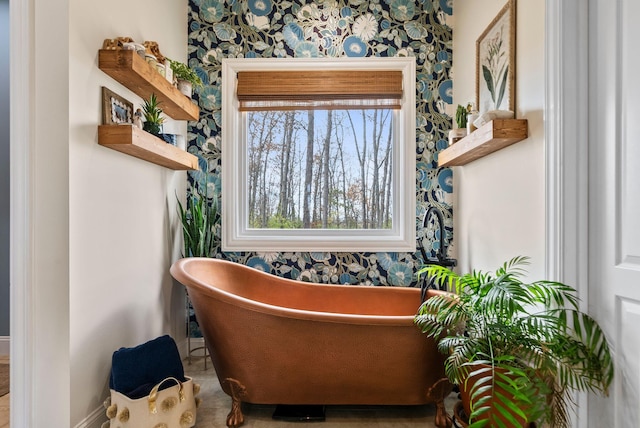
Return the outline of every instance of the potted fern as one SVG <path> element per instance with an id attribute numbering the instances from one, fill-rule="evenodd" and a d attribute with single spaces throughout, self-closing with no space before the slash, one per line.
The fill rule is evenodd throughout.
<path id="1" fill-rule="evenodd" d="M 471 427 L 490 426 L 526 426 L 530 423 L 540 424 L 545 423 L 554 427 L 568 427 L 572 391 L 587 391 L 607 393 L 613 377 L 614 369 L 607 341 L 601 328 L 590 316 L 580 311 L 575 289 L 559 282 L 549 281 L 524 282 L 525 266 L 529 261 L 527 257 L 515 257 L 491 274 L 479 271 L 459 275 L 447 268 L 429 265 L 419 271 L 447 284 L 451 292 L 443 292 L 425 301 L 416 315 L 415 322 L 425 334 L 436 339 L 441 352 L 449 354 L 444 367 L 451 382 L 460 386 L 467 416 Z"/>

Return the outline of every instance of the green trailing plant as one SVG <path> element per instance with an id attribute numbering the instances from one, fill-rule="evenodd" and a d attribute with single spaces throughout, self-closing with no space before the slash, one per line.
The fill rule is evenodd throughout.
<path id="1" fill-rule="evenodd" d="M 171 68 L 173 71 L 175 78 L 179 80 L 184 80 L 190 82 L 194 88 L 200 88 L 203 86 L 203 82 L 196 72 L 185 64 L 179 61 L 169 60 Z"/>
<path id="2" fill-rule="evenodd" d="M 470 389 L 471 403 L 470 427 L 491 426 L 516 426 L 515 419 L 556 427 L 569 427 L 569 410 L 573 404 L 570 393 L 575 390 L 607 393 L 613 378 L 614 368 L 608 344 L 603 331 L 594 319 L 579 310 L 577 294 L 574 288 L 559 282 L 549 281 L 523 282 L 522 277 L 527 273 L 523 267 L 528 264 L 528 257 L 515 257 L 491 274 L 478 271 L 460 275 L 447 268 L 431 265 L 420 269 L 419 274 L 426 274 L 447 285 L 453 293 L 445 293 L 432 297 L 424 302 L 415 318 L 415 322 L 425 334 L 437 340 L 440 351 L 448 355 L 444 369 L 451 382 Z M 469 377 L 478 378 L 474 385 L 464 385 Z M 500 387 L 506 393 L 498 393 Z"/>
<path id="3" fill-rule="evenodd" d="M 160 107 L 161 103 L 153 92 L 149 99 L 144 101 L 142 107 L 145 120 L 143 127 L 144 130 L 154 135 L 159 135 L 161 132 L 161 128 L 165 118 L 162 115 L 163 111 Z"/>
<path id="4" fill-rule="evenodd" d="M 219 245 L 219 240 L 216 233 L 216 226 L 219 222 L 219 211 L 215 200 L 210 204 L 206 195 L 197 190 L 196 194 L 188 195 L 185 209 L 178 198 L 178 210 L 182 225 L 184 244 L 184 248 L 183 257 L 214 257 Z"/>
<path id="5" fill-rule="evenodd" d="M 458 105 L 456 111 L 455 119 L 457 124 L 458 128 L 466 128 L 467 122 L 467 107 L 460 105 Z"/>

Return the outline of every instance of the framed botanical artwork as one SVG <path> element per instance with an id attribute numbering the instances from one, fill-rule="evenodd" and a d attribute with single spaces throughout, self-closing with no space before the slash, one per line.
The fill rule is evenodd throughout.
<path id="1" fill-rule="evenodd" d="M 105 87 L 102 87 L 103 120 L 103 125 L 129 124 L 133 123 L 133 104 L 127 100 L 116 94 L 112 91 Z"/>
<path id="2" fill-rule="evenodd" d="M 515 112 L 515 77 L 516 67 L 515 58 L 516 36 L 516 0 L 509 0 L 476 41 L 476 105 L 479 112 L 483 113 L 493 110 L 509 110 Z"/>

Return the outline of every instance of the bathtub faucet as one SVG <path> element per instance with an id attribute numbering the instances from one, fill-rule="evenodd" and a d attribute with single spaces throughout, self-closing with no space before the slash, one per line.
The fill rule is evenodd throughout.
<path id="1" fill-rule="evenodd" d="M 458 261 L 447 257 L 447 246 L 445 238 L 446 233 L 444 223 L 444 218 L 440 209 L 435 206 L 431 206 L 426 212 L 423 219 L 423 228 L 426 229 L 432 216 L 435 215 L 438 224 L 439 240 L 439 247 L 436 253 L 436 260 L 430 258 L 427 254 L 421 239 L 418 240 L 418 245 L 423 256 L 425 263 L 430 264 L 435 264 L 446 267 L 455 267 Z"/>
<path id="2" fill-rule="evenodd" d="M 418 239 L 418 246 L 422 254 L 425 264 L 432 264 L 450 268 L 457 266 L 457 259 L 447 257 L 447 246 L 445 238 L 445 233 L 444 218 L 440 209 L 435 206 L 431 206 L 426 212 L 423 219 L 423 228 L 425 231 L 433 215 L 435 215 L 438 223 L 439 241 L 439 247 L 436 253 L 436 259 L 431 258 L 427 254 L 423 244 L 422 239 Z M 438 287 L 434 282 L 435 278 L 425 278 L 421 285 L 422 293 L 422 301 L 425 300 L 427 288 L 443 288 L 442 284 Z"/>

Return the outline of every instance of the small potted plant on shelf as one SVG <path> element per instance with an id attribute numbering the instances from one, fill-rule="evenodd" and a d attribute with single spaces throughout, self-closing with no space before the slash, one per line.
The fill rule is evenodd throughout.
<path id="1" fill-rule="evenodd" d="M 468 111 L 466 106 L 458 105 L 456 110 L 455 119 L 456 124 L 457 128 L 450 130 L 448 135 L 449 139 L 449 145 L 451 145 L 463 138 L 467 135 L 467 117 Z"/>
<path id="2" fill-rule="evenodd" d="M 157 100 L 156 94 L 152 93 L 149 99 L 144 101 L 142 108 L 145 121 L 142 129 L 156 136 L 160 136 L 162 125 L 164 122 L 164 118 L 162 115 L 163 111 L 160 107 L 161 102 Z"/>
<path id="3" fill-rule="evenodd" d="M 200 88 L 204 85 L 202 81 L 195 71 L 185 64 L 178 61 L 170 60 L 171 69 L 176 80 L 178 89 L 186 96 L 191 97 L 194 89 Z"/>
<path id="4" fill-rule="evenodd" d="M 466 420 L 470 421 L 470 427 L 491 426 L 506 426 L 519 427 L 545 423 L 553 427 L 568 427 L 572 391 L 606 392 L 612 381 L 614 370 L 608 344 L 602 329 L 590 316 L 580 311 L 575 289 L 559 282 L 550 281 L 522 282 L 523 266 L 528 264 L 528 257 L 514 257 L 492 274 L 475 271 L 460 276 L 447 268 L 431 265 L 420 270 L 420 274 L 426 274 L 449 286 L 454 293 L 433 291 L 436 295 L 424 302 L 414 320 L 424 333 L 438 341 L 439 350 L 448 355 L 445 365 L 445 372 L 452 383 L 459 385 L 463 404 L 455 409 L 456 421 L 465 426 Z"/>

